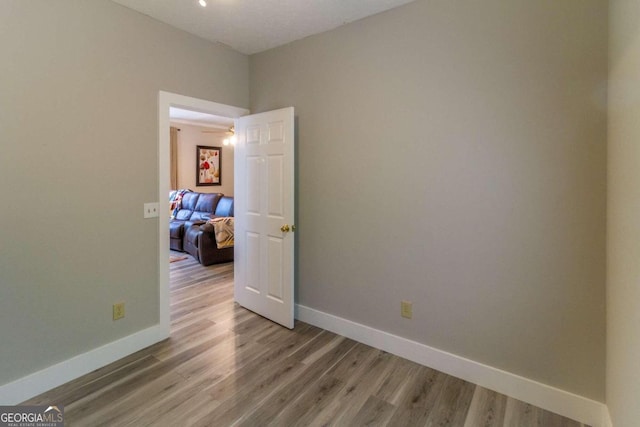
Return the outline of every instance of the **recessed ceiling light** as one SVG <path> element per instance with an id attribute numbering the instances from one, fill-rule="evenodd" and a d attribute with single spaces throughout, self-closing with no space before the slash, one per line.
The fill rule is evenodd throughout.
<path id="1" fill-rule="evenodd" d="M 199 0 L 199 3 L 202 7 L 206 7 L 207 5 L 206 1 L 204 0 Z"/>

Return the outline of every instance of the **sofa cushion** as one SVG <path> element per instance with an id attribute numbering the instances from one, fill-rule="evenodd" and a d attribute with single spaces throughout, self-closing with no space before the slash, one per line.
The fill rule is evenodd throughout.
<path id="1" fill-rule="evenodd" d="M 196 206 L 198 201 L 201 194 L 202 193 L 193 192 L 189 192 L 191 193 L 185 193 L 182 198 L 181 203 L 181 209 L 184 209 L 192 211 L 196 210 Z"/>
<path id="2" fill-rule="evenodd" d="M 195 220 L 202 219 L 204 214 L 208 218 L 212 216 L 215 211 L 219 201 L 223 194 L 220 193 L 201 193 L 197 203 L 193 209 L 193 212 L 190 219 Z"/>
<path id="3" fill-rule="evenodd" d="M 234 201 L 233 197 L 227 197 L 225 196 L 220 199 L 217 205 L 215 212 L 215 216 L 224 217 L 231 217 L 235 215 L 233 209 L 234 205 Z"/>
<path id="4" fill-rule="evenodd" d="M 175 220 L 184 221 L 188 220 L 192 217 L 193 211 L 188 209 L 180 209 L 177 213 L 175 217 Z"/>
<path id="5" fill-rule="evenodd" d="M 190 219 L 195 209 L 201 193 L 193 192 L 188 192 L 183 195 L 181 201 L 180 205 L 180 209 L 175 213 L 174 217 L 176 220 L 185 221 Z"/>

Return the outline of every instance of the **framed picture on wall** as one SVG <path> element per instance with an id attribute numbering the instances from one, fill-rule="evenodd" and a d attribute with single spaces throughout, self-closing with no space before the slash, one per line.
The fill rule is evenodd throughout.
<path id="1" fill-rule="evenodd" d="M 221 147 L 203 146 L 198 145 L 196 152 L 196 186 L 210 186 L 221 185 Z"/>

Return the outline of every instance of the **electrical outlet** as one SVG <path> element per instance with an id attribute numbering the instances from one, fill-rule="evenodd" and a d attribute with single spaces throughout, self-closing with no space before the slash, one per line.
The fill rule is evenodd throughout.
<path id="1" fill-rule="evenodd" d="M 405 318 L 411 319 L 412 317 L 412 302 L 408 301 L 401 301 L 401 316 Z"/>
<path id="2" fill-rule="evenodd" d="M 113 304 L 113 321 L 118 320 L 124 317 L 125 315 L 125 306 L 124 302 L 119 302 L 121 303 L 117 303 Z"/>
<path id="3" fill-rule="evenodd" d="M 157 202 L 153 202 L 151 203 L 144 203 L 144 218 L 150 218 L 159 217 L 159 203 Z"/>

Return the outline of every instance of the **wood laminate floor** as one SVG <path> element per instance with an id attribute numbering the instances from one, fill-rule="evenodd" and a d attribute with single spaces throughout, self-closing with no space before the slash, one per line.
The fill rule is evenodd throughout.
<path id="1" fill-rule="evenodd" d="M 288 330 L 238 306 L 233 300 L 233 263 L 202 268 L 192 257 L 171 264 L 171 338 L 127 357 L 32 399 L 24 404 L 64 404 L 67 426 L 380 426 L 437 426 L 578 427 L 582 424 L 401 358 L 298 321 L 294 330 Z"/>

